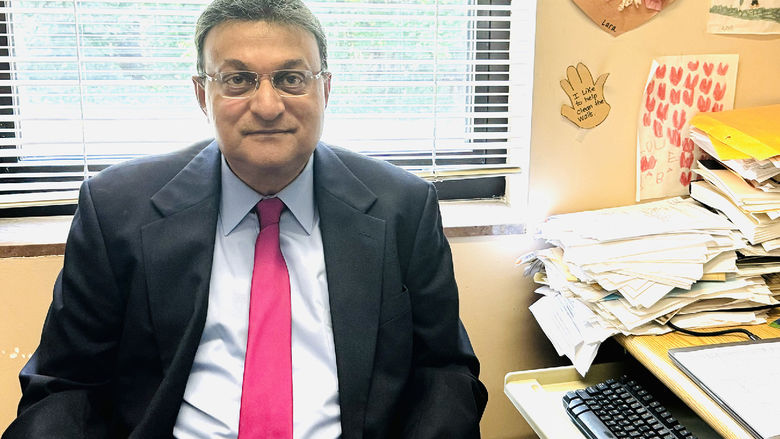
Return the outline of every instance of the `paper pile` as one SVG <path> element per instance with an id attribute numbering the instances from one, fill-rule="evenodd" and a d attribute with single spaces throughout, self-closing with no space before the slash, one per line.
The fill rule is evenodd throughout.
<path id="1" fill-rule="evenodd" d="M 722 212 L 734 223 L 752 244 L 762 244 L 767 251 L 780 247 L 780 171 L 780 104 L 711 113 L 699 113 L 692 118 L 691 140 L 716 160 L 702 161 L 692 170 L 705 180 L 691 184 L 691 196 L 705 204 Z"/>
<path id="2" fill-rule="evenodd" d="M 529 308 L 559 353 L 568 357 L 583 376 L 590 366 L 601 343 L 613 334 L 656 334 L 669 331 L 668 321 L 685 328 L 759 323 L 765 321 L 766 311 L 724 311 L 779 303 L 760 275 L 739 273 L 736 250 L 744 249 L 748 244 L 732 222 L 691 200 L 678 197 L 639 205 L 553 216 L 538 228 L 538 236 L 554 246 L 533 252 L 537 262 L 527 270 L 542 287 L 536 291 L 544 296 Z"/>

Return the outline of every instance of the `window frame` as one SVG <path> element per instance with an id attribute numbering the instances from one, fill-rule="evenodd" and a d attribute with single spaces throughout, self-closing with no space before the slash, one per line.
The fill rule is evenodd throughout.
<path id="1" fill-rule="evenodd" d="M 529 134 L 522 136 L 520 142 L 524 143 L 520 148 L 508 148 L 512 150 L 519 150 L 511 153 L 522 156 L 518 159 L 512 159 L 518 161 L 523 169 L 522 173 L 515 175 L 509 173 L 493 177 L 504 180 L 504 195 L 487 201 L 486 205 L 504 206 L 514 212 L 518 212 L 525 203 L 527 183 L 527 175 L 528 154 L 530 147 L 530 116 L 528 116 L 521 120 L 508 120 L 508 132 L 524 132 Z M 520 34 L 525 34 L 524 38 L 530 37 L 532 43 L 534 37 L 536 0 L 524 1 L 516 0 L 511 3 L 511 20 L 510 47 L 515 45 L 515 41 L 519 41 Z M 0 216 L 18 216 L 56 214 L 69 214 L 76 206 L 69 203 L 63 206 L 55 204 L 43 207 L 0 209 Z M 489 184 L 487 179 L 480 182 L 479 179 L 451 180 L 434 178 L 434 183 L 440 191 L 441 198 L 458 198 L 447 194 L 450 187 L 455 186 L 478 186 Z M 521 72 L 518 71 L 517 60 L 508 59 L 509 68 L 510 84 L 517 82 L 511 78 L 517 75 L 524 75 L 526 89 L 531 86 L 533 77 L 533 53 L 530 53 L 530 76 L 527 68 Z M 531 9 L 531 26 L 519 27 L 516 18 L 519 14 L 514 13 L 521 4 Z M 6 65 L 4 71 L 0 65 L 0 91 L 4 87 L 2 81 L 10 78 L 10 68 Z M 507 107 L 511 107 L 518 98 L 512 96 L 517 90 L 516 86 L 510 86 L 507 98 Z M 460 202 L 470 206 L 475 206 L 474 199 L 464 201 L 443 201 L 444 204 L 455 205 Z M 490 223 L 488 219 L 477 219 L 469 223 Z M 100 169 L 90 167 L 82 171 L 92 173 Z M 490 214 L 490 218 L 502 218 L 507 215 Z M 530 114 L 530 97 L 524 104 L 528 106 L 527 114 Z M 7 43 L 8 32 L 1 32 Z M 530 90 L 522 90 L 526 95 L 530 95 Z M 486 0 L 490 2 L 500 2 L 503 0 Z M 509 157 L 507 166 L 511 165 Z M 0 1 L 0 6 L 6 3 Z M 2 164 L 0 159 L 0 169 Z"/>

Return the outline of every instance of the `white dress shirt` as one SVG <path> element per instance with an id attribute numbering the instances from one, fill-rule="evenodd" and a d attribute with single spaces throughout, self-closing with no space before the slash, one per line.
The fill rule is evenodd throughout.
<path id="1" fill-rule="evenodd" d="M 230 169 L 222 157 L 221 198 L 217 226 L 206 322 L 173 432 L 177 439 L 211 438 L 237 438 L 241 393 L 247 338 L 249 304 L 255 240 L 260 230 L 254 207 L 263 197 L 245 184 Z M 313 191 L 313 161 L 311 158 L 301 174 L 277 195 L 287 206 L 280 219 L 280 247 L 288 268 L 290 280 L 292 322 L 293 430 L 295 439 L 333 439 L 341 436 L 340 413 L 335 352 L 324 258 L 318 212 Z"/>

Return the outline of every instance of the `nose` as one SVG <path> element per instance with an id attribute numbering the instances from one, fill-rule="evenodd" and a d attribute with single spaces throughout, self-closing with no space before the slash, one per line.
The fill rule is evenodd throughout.
<path id="1" fill-rule="evenodd" d="M 270 78 L 260 78 L 258 88 L 255 93 L 250 99 L 250 111 L 265 120 L 275 120 L 284 110 L 284 103 L 282 98 L 273 87 Z"/>

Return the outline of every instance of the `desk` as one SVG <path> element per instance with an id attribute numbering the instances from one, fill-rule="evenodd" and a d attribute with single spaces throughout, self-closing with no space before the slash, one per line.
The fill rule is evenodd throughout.
<path id="1" fill-rule="evenodd" d="M 687 336 L 676 331 L 658 336 L 615 336 L 616 341 L 645 369 L 650 372 L 683 402 L 682 406 L 692 417 L 684 420 L 667 402 L 663 402 L 684 425 L 704 421 L 708 425 L 706 429 L 727 439 L 754 439 L 750 434 L 680 370 L 671 362 L 667 352 L 670 348 L 739 341 L 747 339 L 744 334 L 704 337 Z M 572 366 L 567 367 L 507 373 L 504 389 L 505 393 L 539 436 L 543 438 L 582 437 L 563 412 L 560 397 L 567 390 L 584 387 L 621 374 L 626 370 L 619 364 L 610 363 L 592 366 L 585 378 L 580 377 Z M 780 329 L 773 328 L 766 324 L 742 327 L 763 338 L 780 338 Z M 780 317 L 780 308 L 770 312 L 770 322 Z M 661 397 L 663 392 L 647 388 L 654 396 Z M 702 331 L 710 331 L 723 328 L 702 329 Z"/>
<path id="2" fill-rule="evenodd" d="M 667 353 L 671 348 L 740 341 L 746 340 L 746 336 L 741 334 L 707 337 L 695 337 L 676 332 L 672 332 L 658 336 L 615 336 L 616 341 L 622 345 L 629 353 L 651 372 L 717 432 L 727 439 L 753 439 L 749 433 L 679 369 L 671 361 Z M 780 330 L 763 323 L 762 325 L 741 326 L 762 338 L 780 338 Z M 780 309 L 775 309 L 770 314 L 770 322 L 780 317 Z M 722 328 L 702 329 L 708 331 Z"/>

